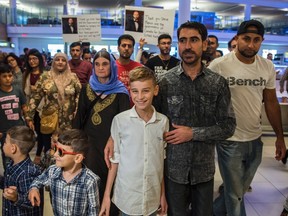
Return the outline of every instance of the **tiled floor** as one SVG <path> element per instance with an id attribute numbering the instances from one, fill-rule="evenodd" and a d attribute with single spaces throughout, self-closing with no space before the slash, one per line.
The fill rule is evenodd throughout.
<path id="1" fill-rule="evenodd" d="M 262 162 L 252 183 L 253 191 L 246 194 L 245 199 L 246 210 L 248 216 L 279 216 L 283 208 L 283 204 L 288 193 L 288 165 L 283 165 L 282 163 L 275 160 L 274 157 L 275 148 L 274 147 L 275 137 L 271 136 L 263 136 L 264 147 L 263 154 Z M 49 216 L 53 215 L 49 199 L 48 193 L 46 191 L 45 196 L 45 203 L 44 216 Z M 215 187 L 214 192 L 215 198 L 218 194 L 218 188 L 222 181 L 217 166 L 217 170 L 215 176 Z M 288 147 L 288 137 L 285 137 L 286 144 Z M 31 158 L 33 158 L 35 154 L 35 150 L 31 154 Z M 2 207 L 2 203 L 0 201 L 0 208 Z M 2 163 L 0 167 L 2 168 Z"/>
<path id="2" fill-rule="evenodd" d="M 283 203 L 285 202 L 285 198 L 288 194 L 288 164 L 286 165 L 282 164 L 282 162 L 279 162 L 274 159 L 275 151 L 274 142 L 275 144 L 275 137 L 271 136 L 263 136 L 262 140 L 264 143 L 262 162 L 255 176 L 251 185 L 252 187 L 252 192 L 247 192 L 245 196 L 245 203 L 247 216 L 280 216 L 281 212 L 283 209 Z M 221 177 L 218 169 L 216 172 L 215 179 L 214 195 L 217 196 L 217 191 L 218 187 L 221 183 Z M 288 146 L 288 137 L 285 137 L 286 146 Z"/>

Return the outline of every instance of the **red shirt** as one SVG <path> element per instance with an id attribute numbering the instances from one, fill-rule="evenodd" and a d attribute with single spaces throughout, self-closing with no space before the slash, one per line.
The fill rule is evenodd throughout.
<path id="1" fill-rule="evenodd" d="M 116 60 L 116 62 L 118 69 L 118 79 L 123 82 L 127 89 L 130 89 L 128 88 L 129 84 L 129 72 L 136 67 L 140 66 L 144 66 L 140 63 L 136 62 L 132 60 L 130 60 L 129 64 L 123 65 L 118 61 L 120 60 Z"/>
<path id="2" fill-rule="evenodd" d="M 69 64 L 70 68 L 73 73 L 76 73 L 77 77 L 78 77 L 81 84 L 85 84 L 89 82 L 89 79 L 92 73 L 92 64 L 86 61 L 80 60 L 75 61 L 73 60 L 69 60 Z"/>

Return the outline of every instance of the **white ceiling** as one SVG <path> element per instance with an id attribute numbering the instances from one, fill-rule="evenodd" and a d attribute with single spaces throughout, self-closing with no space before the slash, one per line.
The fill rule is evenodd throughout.
<path id="1" fill-rule="evenodd" d="M 217 15 L 226 16 L 243 16 L 245 4 L 250 4 L 252 7 L 251 15 L 258 18 L 264 17 L 267 18 L 267 16 L 275 17 L 276 16 L 283 16 L 288 13 L 288 0 L 191 0 L 191 11 L 197 11 L 216 12 Z M 59 11 L 63 11 L 63 5 L 68 3 L 69 4 L 78 4 L 78 10 L 95 9 L 103 8 L 112 9 L 120 9 L 125 7 L 125 5 L 134 5 L 134 0 L 17 0 L 17 6 L 20 10 L 22 6 L 23 7 L 32 9 L 35 8 L 47 9 L 48 8 L 53 9 L 57 8 Z M 165 9 L 178 9 L 178 0 L 142 0 L 142 5 L 146 7 L 153 6 L 162 7 Z M 6 4 L 9 4 L 9 0 L 1 0 L 1 2 L 6 2 Z M 287 19 L 288 22 L 288 16 L 286 16 Z"/>

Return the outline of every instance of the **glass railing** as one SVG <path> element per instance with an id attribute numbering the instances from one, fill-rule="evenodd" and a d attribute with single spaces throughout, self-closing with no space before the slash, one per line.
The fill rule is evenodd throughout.
<path id="1" fill-rule="evenodd" d="M 0 23 L 4 23 L 8 25 L 33 26 L 37 25 L 40 26 L 44 25 L 57 26 L 61 25 L 61 18 L 64 12 L 57 9 L 50 9 L 48 8 L 36 10 L 32 10 L 29 12 L 19 9 L 17 11 L 0 5 Z M 218 18 L 214 12 L 191 12 L 191 20 L 199 21 L 206 25 L 209 30 L 230 31 L 235 31 L 243 20 L 242 18 L 228 17 L 230 16 Z M 118 28 L 123 28 L 125 16 L 123 7 L 122 9 L 109 10 L 107 9 L 94 9 L 77 11 L 77 15 L 86 14 L 101 14 L 101 26 L 105 27 Z M 266 30 L 266 34 L 288 35 L 288 17 L 284 17 L 280 20 L 259 19 L 264 25 Z M 175 17 L 174 28 L 177 29 L 178 17 L 178 12 L 176 12 Z"/>

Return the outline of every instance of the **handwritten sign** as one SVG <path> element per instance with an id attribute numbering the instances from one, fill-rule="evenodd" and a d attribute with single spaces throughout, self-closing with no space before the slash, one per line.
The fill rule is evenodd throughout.
<path id="1" fill-rule="evenodd" d="M 101 41 L 101 19 L 99 14 L 94 14 L 96 15 L 90 15 L 68 16 L 63 16 L 62 18 L 63 40 L 66 42 L 73 42 L 77 41 L 88 42 L 94 42 Z M 71 27 L 68 26 L 70 21 L 70 26 L 72 21 L 71 22 L 72 17 L 76 23 L 72 29 L 73 29 L 73 33 L 71 33 Z"/>
<path id="2" fill-rule="evenodd" d="M 174 24 L 175 10 L 167 10 L 151 8 L 143 7 L 136 7 L 126 6 L 125 9 L 126 13 L 125 14 L 125 33 L 130 34 L 134 37 L 137 42 L 141 38 L 145 38 L 147 43 L 157 45 L 158 41 L 158 36 L 165 33 L 170 35 L 173 37 L 174 28 Z M 137 16 L 137 11 L 139 15 L 141 14 L 144 16 L 137 18 L 140 20 L 139 25 L 143 24 L 143 32 L 138 32 L 134 30 L 131 30 L 131 28 L 127 28 L 129 23 L 131 19 L 135 19 Z"/>

